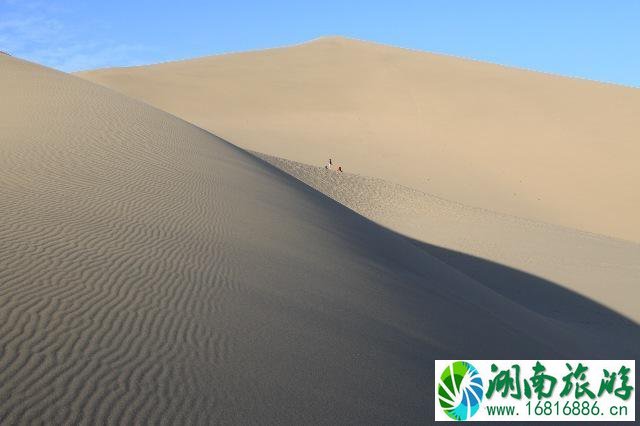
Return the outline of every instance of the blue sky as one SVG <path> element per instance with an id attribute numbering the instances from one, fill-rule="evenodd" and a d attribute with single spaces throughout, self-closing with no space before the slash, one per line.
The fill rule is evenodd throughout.
<path id="1" fill-rule="evenodd" d="M 640 87 L 640 0 L 634 0 L 539 0 L 359 1 L 335 0 L 297 1 L 157 1 L 0 0 L 0 50 L 65 71 L 151 63 L 228 52 L 266 48 L 302 42 L 323 35 L 342 35 L 410 48 L 448 54 L 552 73 Z"/>

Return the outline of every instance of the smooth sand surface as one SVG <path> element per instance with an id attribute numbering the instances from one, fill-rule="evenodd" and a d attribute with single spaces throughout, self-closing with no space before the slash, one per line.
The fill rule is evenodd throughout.
<path id="1" fill-rule="evenodd" d="M 184 121 L 90 82 L 7 56 L 0 56 L 0 311 L 0 423 L 75 424 L 129 423 L 206 424 L 217 422 L 250 424 L 425 423 L 433 418 L 433 358 L 638 358 L 640 337 L 638 326 L 571 293 L 564 295 L 566 307 L 580 306 L 585 323 L 543 313 L 496 291 L 401 236 L 374 223 L 260 159 Z"/>
<path id="2" fill-rule="evenodd" d="M 491 64 L 402 49 L 337 37 L 327 37 L 296 46 L 138 67 L 97 70 L 78 74 L 144 101 L 209 130 L 242 147 L 308 164 L 320 164 L 331 156 L 346 167 L 347 171 L 382 179 L 472 206 L 633 241 L 640 242 L 640 168 L 637 163 L 640 156 L 640 90 L 514 69 Z"/>

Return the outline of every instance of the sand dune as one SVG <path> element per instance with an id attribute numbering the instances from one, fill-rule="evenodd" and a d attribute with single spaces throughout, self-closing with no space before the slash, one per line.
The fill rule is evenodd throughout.
<path id="1" fill-rule="evenodd" d="M 636 191 L 640 176 L 637 160 L 640 156 L 640 127 L 636 124 L 640 111 L 640 90 L 520 70 L 489 64 L 334 37 L 330 37 L 291 47 L 209 57 L 140 67 L 108 69 L 79 73 L 83 77 L 115 89 L 177 115 L 246 148 L 309 164 L 321 164 L 331 155 L 353 173 L 376 177 L 476 207 L 634 241 L 640 241 L 640 192 Z"/>
<path id="2" fill-rule="evenodd" d="M 611 312 L 591 306 L 594 322 L 580 326 L 536 311 L 485 286 L 402 237 L 371 222 L 265 162 L 184 121 L 92 83 L 4 55 L 0 59 L 0 116 L 0 325 L 0 414 L 2 423 L 130 423 L 209 424 L 214 422 L 275 424 L 328 423 L 423 423 L 433 417 L 433 358 L 588 357 L 612 356 L 635 358 L 638 354 L 638 327 Z M 602 339 L 620 341 L 618 346 L 601 345 Z"/>
<path id="3" fill-rule="evenodd" d="M 467 206 L 380 179 L 345 173 L 328 172 L 324 169 L 255 152 L 256 155 L 366 217 L 414 240 L 421 247 L 496 291 L 545 315 L 566 321 L 580 323 L 588 322 L 593 312 L 589 309 L 568 305 L 565 297 L 558 297 L 557 289 L 547 286 L 541 281 L 548 280 L 601 303 L 640 323 L 640 312 L 636 296 L 640 279 L 640 244 L 610 238 Z M 470 255 L 539 277 L 499 273 L 478 261 L 469 261 Z M 452 250 L 467 256 L 452 256 Z"/>

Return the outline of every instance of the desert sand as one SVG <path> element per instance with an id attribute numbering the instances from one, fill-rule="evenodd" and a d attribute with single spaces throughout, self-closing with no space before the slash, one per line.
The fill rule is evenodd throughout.
<path id="1" fill-rule="evenodd" d="M 242 147 L 307 164 L 321 165 L 329 156 L 340 160 L 348 172 L 375 177 L 472 206 L 636 242 L 640 242 L 640 191 L 636 190 L 640 177 L 637 161 L 640 156 L 640 128 L 637 122 L 640 115 L 640 90 L 631 88 L 557 76 L 338 37 L 325 37 L 298 46 L 224 55 L 139 67 L 96 70 L 80 75 L 158 107 L 210 131 Z"/>
<path id="2" fill-rule="evenodd" d="M 264 424 L 423 424 L 433 418 L 433 360 L 439 358 L 639 358 L 640 332 L 632 300 L 639 292 L 629 284 L 638 271 L 633 259 L 637 244 L 549 225 L 484 211 L 430 195 L 379 177 L 325 174 L 325 170 L 267 156 L 254 155 L 201 128 L 140 101 L 79 78 L 7 56 L 0 56 L 0 312 L 0 423 L 71 423 Z M 455 213 L 462 219 L 448 230 L 461 233 L 483 220 L 487 235 L 503 228 L 532 238 L 524 254 L 546 249 L 547 238 L 558 238 L 558 253 L 571 253 L 571 246 L 583 244 L 575 258 L 586 263 L 594 254 L 606 256 L 592 270 L 605 275 L 607 267 L 627 297 L 605 297 L 593 281 L 559 285 L 549 280 L 576 272 L 569 266 L 555 270 L 544 253 L 533 256 L 533 263 L 550 274 L 546 279 L 450 248 L 464 240 L 464 234 L 447 235 L 447 228 L 430 233 L 422 220 L 404 229 L 396 224 L 409 207 L 417 218 L 430 208 L 438 224 Z M 400 208 L 385 203 L 388 193 L 405 200 Z M 516 289 L 505 286 L 507 276 L 525 284 Z M 468 251 L 494 240 L 466 242 Z M 504 249 L 511 250 L 520 239 L 516 234 Z M 267 141 L 274 136 L 258 124 Z M 516 252 L 513 267 L 524 260 Z"/>
<path id="3" fill-rule="evenodd" d="M 468 206 L 379 179 L 347 173 L 329 172 L 322 167 L 307 165 L 255 152 L 256 155 L 364 216 L 394 231 L 409 237 L 420 247 L 454 267 L 503 295 L 547 316 L 576 323 L 594 321 L 591 310 L 565 303 L 568 295 L 560 289 L 569 289 L 621 313 L 636 322 L 640 322 L 640 306 L 638 299 L 640 276 L 640 244 L 602 236 Z M 560 285 L 550 287 L 549 282 Z"/>

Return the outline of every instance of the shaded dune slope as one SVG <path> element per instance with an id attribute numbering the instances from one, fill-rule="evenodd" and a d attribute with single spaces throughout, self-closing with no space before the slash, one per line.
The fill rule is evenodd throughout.
<path id="1" fill-rule="evenodd" d="M 169 112 L 210 131 L 242 147 L 308 164 L 318 164 L 331 157 L 358 175 L 377 177 L 473 206 L 633 241 L 640 241 L 640 195 L 636 188 L 640 175 L 636 159 L 640 157 L 638 117 L 640 113 L 640 89 L 636 89 L 521 70 L 490 64 L 337 37 L 329 37 L 290 47 L 208 57 L 139 67 L 105 69 L 79 73 L 82 77 L 103 84 Z"/>
<path id="2" fill-rule="evenodd" d="M 0 57 L 0 212 L 0 423 L 129 423 L 210 424 L 214 422 L 259 423 L 423 423 L 433 417 L 433 358 L 620 356 L 620 349 L 597 345 L 591 330 L 581 331 L 515 303 L 425 252 L 404 238 L 373 223 L 273 167 L 205 131 L 155 109 L 89 82 L 9 57 Z"/>
<path id="3" fill-rule="evenodd" d="M 530 308 L 539 310 L 546 315 L 583 324 L 600 323 L 588 320 L 593 314 L 593 309 L 583 309 L 580 303 L 574 306 L 565 302 L 575 299 L 560 296 L 551 290 L 559 286 L 545 286 L 545 279 L 602 303 L 636 321 L 640 321 L 640 311 L 636 297 L 640 280 L 640 244 L 606 237 L 471 207 L 380 179 L 345 173 L 330 172 L 321 167 L 308 165 L 259 153 L 254 154 L 371 220 L 420 242 L 419 245 L 438 257 L 454 263 L 454 267 L 478 279 L 482 283 Z M 497 263 L 505 267 L 501 272 L 492 266 Z M 528 274 L 512 274 L 507 270 L 519 270 Z M 530 279 L 532 275 L 540 276 L 540 280 Z"/>

